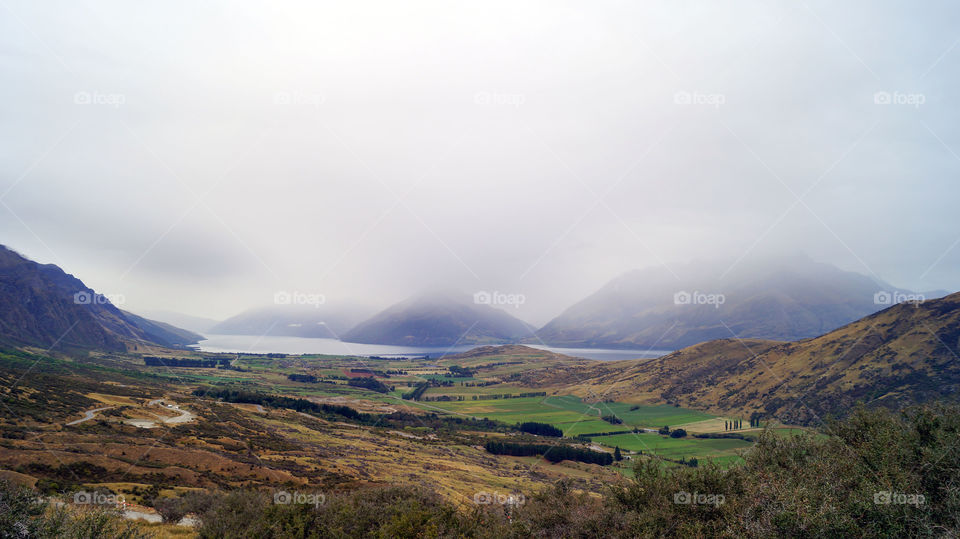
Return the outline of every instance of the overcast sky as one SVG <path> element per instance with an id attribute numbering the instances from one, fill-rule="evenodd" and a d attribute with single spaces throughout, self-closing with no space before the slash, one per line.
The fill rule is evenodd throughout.
<path id="1" fill-rule="evenodd" d="M 960 123 L 958 119 L 960 9 L 955 2 L 594 2 L 199 2 L 6 1 L 0 7 L 0 242 L 38 261 L 57 263 L 101 292 L 123 295 L 130 310 L 170 310 L 219 319 L 270 300 L 277 289 L 322 294 L 331 302 L 352 299 L 381 307 L 432 286 L 523 294 L 527 301 L 515 314 L 538 324 L 631 268 L 773 252 L 797 252 L 912 289 L 960 289 Z"/>

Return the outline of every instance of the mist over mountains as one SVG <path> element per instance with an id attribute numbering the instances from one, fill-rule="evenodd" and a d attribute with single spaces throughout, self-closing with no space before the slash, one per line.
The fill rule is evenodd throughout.
<path id="1" fill-rule="evenodd" d="M 346 341 L 369 344 L 384 344 L 414 346 L 452 346 L 458 344 L 487 344 L 516 342 L 533 334 L 533 329 L 524 322 L 499 309 L 483 304 L 474 303 L 472 296 L 447 291 L 423 293 L 391 306 L 353 328 L 341 337 Z"/>
<path id="2" fill-rule="evenodd" d="M 245 335 L 290 336 L 312 338 L 330 338 L 337 339 L 371 314 L 371 310 L 360 306 L 323 304 L 314 306 L 304 305 L 276 305 L 257 308 L 246 311 L 216 324 L 209 329 L 210 333 L 218 334 Z"/>
<path id="3" fill-rule="evenodd" d="M 719 338 L 745 337 L 787 341 L 817 336 L 890 306 L 896 298 L 913 297 L 914 292 L 897 288 L 868 276 L 816 262 L 805 256 L 771 258 L 734 265 L 725 273 L 722 264 L 698 262 L 675 268 L 662 267 L 631 271 L 611 281 L 595 293 L 569 308 L 538 331 L 537 336 L 545 343 L 558 346 L 675 349 Z M 946 292 L 928 292 L 928 298 L 943 296 Z"/>

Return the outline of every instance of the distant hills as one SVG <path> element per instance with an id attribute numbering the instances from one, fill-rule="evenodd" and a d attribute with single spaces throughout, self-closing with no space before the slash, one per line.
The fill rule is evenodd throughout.
<path id="1" fill-rule="evenodd" d="M 592 400 L 626 400 L 632 402 L 670 402 L 686 407 L 747 416 L 756 414 L 794 424 L 816 424 L 831 414 L 843 414 L 857 401 L 896 408 L 913 403 L 960 397 L 960 293 L 918 304 L 900 303 L 816 338 L 787 343 L 754 339 L 722 339 L 695 345 L 653 360 L 634 360 L 597 364 L 583 368 L 529 374 L 529 381 L 537 385 L 555 385 Z"/>
<path id="2" fill-rule="evenodd" d="M 722 279 L 715 277 L 725 265 L 696 263 L 678 268 L 676 275 L 663 267 L 632 271 L 613 280 L 593 294 L 569 308 L 538 331 L 537 335 L 542 342 L 552 346 L 571 347 L 676 349 L 711 340 L 733 336 L 779 340 L 795 340 L 817 336 L 887 307 L 882 293 L 906 295 L 912 294 L 858 273 L 845 271 L 828 264 L 817 263 L 805 257 L 790 257 L 756 261 L 743 261 Z"/>
<path id="3" fill-rule="evenodd" d="M 415 346 L 451 346 L 457 344 L 491 344 L 516 342 L 533 334 L 532 329 L 527 324 L 504 311 L 487 305 L 474 303 L 472 297 L 451 292 L 432 292 L 418 295 L 389 307 L 342 335 L 342 340 L 358 343 Z"/>
<path id="4" fill-rule="evenodd" d="M 77 348 L 111 350 L 124 350 L 129 343 L 144 343 L 172 347 L 181 347 L 198 342 L 202 336 L 161 322 L 155 322 L 120 309 L 88 287 L 80 280 L 52 264 L 39 264 L 29 260 L 4 246 L 0 246 L 0 341 L 10 345 L 65 349 Z"/>
<path id="5" fill-rule="evenodd" d="M 369 315 L 369 311 L 361 308 L 323 304 L 315 307 L 307 305 L 280 305 L 258 308 L 246 311 L 212 326 L 208 331 L 215 334 L 287 336 L 319 338 L 330 338 L 337 339 Z"/>
<path id="6" fill-rule="evenodd" d="M 176 312 L 160 310 L 144 311 L 143 315 L 155 321 L 160 321 L 203 335 L 209 333 L 211 329 L 219 323 L 217 320 L 203 317 L 193 316 Z"/>

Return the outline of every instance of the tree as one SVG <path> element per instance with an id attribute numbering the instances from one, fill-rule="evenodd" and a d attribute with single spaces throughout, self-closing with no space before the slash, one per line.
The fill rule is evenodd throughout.
<path id="1" fill-rule="evenodd" d="M 668 435 L 670 432 L 669 426 L 664 426 L 660 429 L 659 429 L 658 433 L 662 435 Z"/>
<path id="2" fill-rule="evenodd" d="M 675 438 L 682 438 L 687 436 L 687 432 L 683 429 L 679 428 L 674 430 L 670 433 L 670 437 Z"/>
<path id="3" fill-rule="evenodd" d="M 616 446 L 614 452 L 613 456 L 614 460 L 619 462 L 619 461 L 623 460 L 623 457 L 620 450 L 619 446 Z"/>

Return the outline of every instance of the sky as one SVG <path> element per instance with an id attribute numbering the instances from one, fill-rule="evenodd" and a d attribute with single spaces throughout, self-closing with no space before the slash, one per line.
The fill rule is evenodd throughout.
<path id="1" fill-rule="evenodd" d="M 381 307 L 433 287 L 520 295 L 525 301 L 511 313 L 538 325 L 630 269 L 720 259 L 748 262 L 755 254 L 800 253 L 913 290 L 960 289 L 960 132 L 958 90 L 960 79 L 960 5 L 949 2 L 647 2 L 106 2 L 4 1 L 0 10 L 0 242 L 38 261 L 57 264 L 99 291 L 124 297 L 124 308 L 136 311 L 166 310 L 220 319 L 271 301 L 279 290 Z"/>

